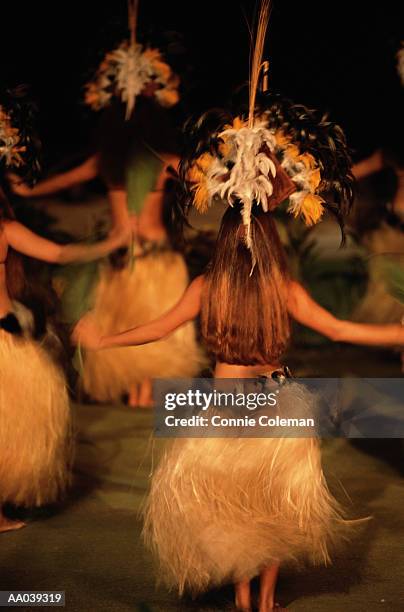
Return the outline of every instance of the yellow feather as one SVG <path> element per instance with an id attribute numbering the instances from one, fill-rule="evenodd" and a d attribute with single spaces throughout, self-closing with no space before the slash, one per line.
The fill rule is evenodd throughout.
<path id="1" fill-rule="evenodd" d="M 233 119 L 233 123 L 231 124 L 225 124 L 224 128 L 222 129 L 227 130 L 239 130 L 245 127 L 247 127 L 248 123 L 247 121 L 242 119 L 242 118 L 238 116 Z M 224 135 L 222 139 L 226 140 L 226 135 Z"/>
<path id="2" fill-rule="evenodd" d="M 289 145 L 291 140 L 289 136 L 285 135 L 283 131 L 282 130 L 278 130 L 275 134 L 275 139 L 278 146 L 282 148 L 286 148 Z"/>
<path id="3" fill-rule="evenodd" d="M 189 169 L 187 173 L 187 179 L 193 184 L 192 189 L 194 192 L 194 206 L 201 214 L 208 210 L 210 203 L 210 198 L 207 183 L 206 173 L 214 160 L 213 156 L 209 153 L 205 152 L 200 157 L 196 159 L 193 165 Z"/>
<path id="4" fill-rule="evenodd" d="M 298 159 L 300 156 L 300 152 L 298 148 L 295 144 L 289 144 L 286 148 L 286 154 L 292 159 L 296 161 L 298 161 Z"/>
<path id="5" fill-rule="evenodd" d="M 313 225 L 319 222 L 324 212 L 323 200 L 320 196 L 312 194 L 308 194 L 304 199 L 301 204 L 299 210 L 295 211 L 295 216 L 302 215 L 304 219 L 305 224 L 309 226 Z"/>
<path id="6" fill-rule="evenodd" d="M 196 163 L 200 168 L 200 169 L 206 173 L 213 162 L 214 161 L 214 157 L 209 153 L 205 152 L 198 159 L 197 157 Z"/>
<path id="7" fill-rule="evenodd" d="M 203 178 L 205 174 L 201 171 L 199 167 L 194 164 L 194 165 L 191 166 L 187 172 L 187 180 L 191 182 L 192 183 L 196 183 L 200 182 Z"/>
<path id="8" fill-rule="evenodd" d="M 239 130 L 247 126 L 247 121 L 244 120 L 240 117 L 238 116 L 234 118 L 233 123 L 233 129 L 238 130 Z"/>
<path id="9" fill-rule="evenodd" d="M 193 187 L 194 193 L 195 191 L 194 198 L 194 205 L 197 210 L 201 213 L 205 213 L 208 209 L 210 204 L 210 200 L 209 193 L 206 182 L 206 178 Z"/>
<path id="10" fill-rule="evenodd" d="M 147 47 L 143 52 L 144 57 L 145 57 L 150 61 L 152 62 L 157 61 L 157 62 L 161 61 L 161 54 L 159 50 L 158 49 Z"/>
<path id="11" fill-rule="evenodd" d="M 309 153 L 300 154 L 299 161 L 303 162 L 307 169 L 312 170 L 314 170 L 316 166 L 316 161 L 314 157 Z"/>
<path id="12" fill-rule="evenodd" d="M 220 144 L 218 148 L 220 153 L 222 156 L 223 157 L 228 157 L 231 151 L 231 147 L 228 143 L 224 142 Z"/>
<path id="13" fill-rule="evenodd" d="M 179 99 L 179 92 L 175 89 L 168 88 L 164 88 L 159 90 L 159 94 L 158 98 L 161 105 L 165 107 L 169 107 L 173 106 L 178 103 Z"/>
<path id="14" fill-rule="evenodd" d="M 321 181 L 321 176 L 319 167 L 310 173 L 309 182 L 310 182 L 310 186 L 313 192 L 317 189 Z"/>
<path id="15" fill-rule="evenodd" d="M 170 66 L 164 62 L 157 59 L 157 60 L 152 61 L 152 65 L 154 70 L 159 74 L 159 76 L 167 82 L 170 78 L 172 72 Z"/>
<path id="16" fill-rule="evenodd" d="M 187 173 L 187 179 L 191 182 L 197 182 L 201 181 L 207 171 L 214 160 L 213 156 L 209 153 L 205 152 L 200 157 L 196 159 L 192 166 L 189 169 Z"/>

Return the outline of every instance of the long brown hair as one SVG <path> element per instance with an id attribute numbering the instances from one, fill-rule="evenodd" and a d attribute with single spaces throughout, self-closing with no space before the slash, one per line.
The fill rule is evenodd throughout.
<path id="1" fill-rule="evenodd" d="M 285 350 L 290 334 L 290 324 L 286 305 L 287 295 L 287 287 L 289 278 L 285 254 L 274 222 L 270 214 L 264 213 L 260 207 L 255 207 L 252 219 L 252 234 L 256 256 L 256 263 L 253 269 L 251 255 L 244 242 L 244 227 L 240 222 L 240 211 L 238 206 L 228 208 L 223 217 L 213 258 L 208 269 L 202 297 L 201 320 L 201 331 L 208 349 L 218 360 L 225 363 L 245 365 L 268 364 L 276 362 Z"/>

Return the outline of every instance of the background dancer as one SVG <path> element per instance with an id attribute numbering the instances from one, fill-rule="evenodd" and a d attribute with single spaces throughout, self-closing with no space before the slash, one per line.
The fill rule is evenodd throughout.
<path id="1" fill-rule="evenodd" d="M 3 505 L 7 502 L 23 506 L 35 506 L 56 500 L 64 491 L 69 482 L 72 444 L 69 404 L 64 374 L 55 356 L 60 352 L 60 342 L 52 325 L 23 305 L 35 303 L 38 296 L 37 281 L 33 284 L 25 275 L 21 255 L 38 258 L 43 261 L 60 264 L 77 261 L 88 261 L 105 256 L 118 247 L 126 245 L 131 238 L 129 232 L 116 232 L 106 240 L 92 245 L 58 245 L 33 233 L 15 220 L 4 190 L 0 186 L 0 367 L 1 375 L 0 400 L 0 532 L 17 529 L 25 525 L 20 521 L 10 521 L 2 512 Z M 0 107 L 0 158 L 2 167 L 26 170 L 25 176 L 38 169 L 35 147 L 37 141 L 29 124 L 32 117 L 32 109 L 21 88 L 5 95 Z"/>

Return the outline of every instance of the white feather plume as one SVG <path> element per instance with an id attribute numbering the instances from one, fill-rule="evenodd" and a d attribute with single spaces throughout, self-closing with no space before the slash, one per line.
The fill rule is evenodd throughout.
<path id="1" fill-rule="evenodd" d="M 217 194 L 231 205 L 238 199 L 243 203 L 242 217 L 247 229 L 246 234 L 247 246 L 251 247 L 251 235 L 250 230 L 252 204 L 261 205 L 264 210 L 268 212 L 268 200 L 273 192 L 273 184 L 276 174 L 276 169 L 274 164 L 264 151 L 265 147 L 272 151 L 275 146 L 275 140 L 272 132 L 267 129 L 265 123 L 258 121 L 252 128 L 244 127 L 240 129 L 228 128 L 218 135 L 235 154 L 231 161 L 233 165 L 230 169 L 226 166 L 227 159 L 217 160 L 212 164 L 207 173 L 209 194 L 213 197 Z"/>
<path id="2" fill-rule="evenodd" d="M 150 79 L 152 72 L 151 62 L 143 55 L 141 44 L 134 44 L 126 48 L 122 46 L 111 52 L 110 56 L 112 61 L 115 66 L 113 77 L 117 88 L 120 93 L 121 99 L 127 104 L 126 117 L 130 116 L 133 110 L 136 98 L 144 88 L 146 84 Z"/>
<path id="3" fill-rule="evenodd" d="M 0 160 L 4 159 L 6 167 L 18 167 L 23 165 L 24 161 L 21 155 L 25 150 L 25 147 L 21 145 L 20 138 L 20 134 L 18 129 L 13 127 L 10 115 L 6 112 L 4 108 L 0 106 Z"/>
<path id="4" fill-rule="evenodd" d="M 171 106 L 178 102 L 179 97 L 178 93 L 179 79 L 162 59 L 159 49 L 143 49 L 142 45 L 125 40 L 115 49 L 107 53 L 96 74 L 95 78 L 86 85 L 86 102 L 95 110 L 99 110 L 109 105 L 111 98 L 115 95 L 119 96 L 126 105 L 126 118 L 130 117 L 134 108 L 136 98 L 142 91 L 148 83 L 152 81 L 162 87 L 155 92 L 156 99 L 164 106 Z"/>

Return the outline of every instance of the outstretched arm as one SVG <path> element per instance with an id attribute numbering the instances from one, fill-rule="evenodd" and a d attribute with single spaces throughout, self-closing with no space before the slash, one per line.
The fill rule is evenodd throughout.
<path id="1" fill-rule="evenodd" d="M 382 170 L 384 166 L 384 162 L 382 152 L 381 150 L 377 150 L 377 151 L 367 158 L 359 162 L 353 166 L 352 171 L 353 174 L 356 179 L 359 180 Z"/>
<path id="2" fill-rule="evenodd" d="M 73 338 L 76 343 L 80 343 L 86 348 L 92 350 L 122 346 L 128 346 L 146 344 L 159 340 L 169 335 L 182 325 L 198 316 L 200 310 L 201 294 L 203 286 L 203 276 L 199 276 L 190 284 L 177 304 L 163 315 L 151 322 L 128 330 L 118 334 L 106 336 L 101 336 L 90 322 L 84 319 L 76 326 Z"/>
<path id="3" fill-rule="evenodd" d="M 112 228 L 123 227 L 127 226 L 130 222 L 130 216 L 128 208 L 127 199 L 127 193 L 125 189 L 114 188 L 110 187 L 108 191 L 108 198 L 110 206 L 112 222 Z"/>
<path id="4" fill-rule="evenodd" d="M 67 189 L 95 178 L 98 174 L 98 157 L 95 155 L 86 160 L 78 166 L 68 171 L 61 173 L 38 182 L 35 186 L 31 188 L 22 182 L 20 177 L 14 174 L 9 174 L 8 176 L 11 188 L 13 192 L 22 197 L 30 197 L 47 196 L 62 190 Z"/>
<path id="5" fill-rule="evenodd" d="M 4 222 L 4 226 L 7 242 L 13 249 L 25 255 L 39 259 L 51 263 L 69 263 L 77 261 L 91 261 L 105 256 L 114 250 L 129 243 L 131 236 L 129 230 L 124 230 L 113 233 L 105 240 L 97 243 L 88 245 L 84 244 L 76 244 L 60 245 L 39 236 L 21 224 L 15 221 Z"/>
<path id="6" fill-rule="evenodd" d="M 288 308 L 290 314 L 295 320 L 304 325 L 335 341 L 374 346 L 384 345 L 397 346 L 404 345 L 404 327 L 399 324 L 376 325 L 356 323 L 338 319 L 314 301 L 305 289 L 298 282 L 291 282 L 289 291 Z"/>

